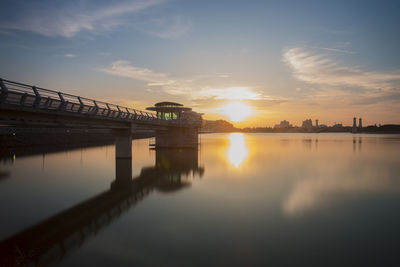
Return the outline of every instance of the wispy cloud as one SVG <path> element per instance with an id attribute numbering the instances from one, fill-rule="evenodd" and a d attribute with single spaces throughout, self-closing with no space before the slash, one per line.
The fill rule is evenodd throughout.
<path id="1" fill-rule="evenodd" d="M 181 16 L 173 16 L 171 17 L 167 17 L 154 19 L 147 23 L 141 25 L 143 31 L 156 36 L 160 38 L 167 39 L 173 39 L 181 36 L 190 31 L 192 27 L 192 24 L 190 20 L 186 19 Z"/>
<path id="2" fill-rule="evenodd" d="M 3 30 L 0 30 L 0 35 L 5 35 L 12 36 L 15 35 L 11 33 L 11 32 Z"/>
<path id="3" fill-rule="evenodd" d="M 84 8 L 80 5 L 75 6 L 72 4 L 66 7 L 60 8 L 50 4 L 45 7 L 41 6 L 34 7 L 22 17 L 18 20 L 14 21 L 6 21 L 0 22 L 0 29 L 7 29 L 28 31 L 46 36 L 53 36 L 72 37 L 82 31 L 88 31 L 92 32 L 100 30 L 107 30 L 123 24 L 123 18 L 128 15 L 131 15 L 145 9 L 162 3 L 162 0 L 139 0 L 137 1 L 128 1 L 121 3 L 114 4 L 99 8 L 86 7 Z"/>
<path id="4" fill-rule="evenodd" d="M 68 53 L 63 56 L 66 58 L 71 58 L 76 57 L 76 55 L 71 53 Z"/>
<path id="5" fill-rule="evenodd" d="M 109 56 L 112 54 L 108 52 L 97 52 L 96 54 L 100 56 Z"/>
<path id="6" fill-rule="evenodd" d="M 256 92 L 254 91 L 249 87 L 227 87 L 225 88 L 203 88 L 198 94 L 199 97 L 209 98 L 213 98 L 219 100 L 223 99 L 230 100 L 260 100 L 264 98 L 260 92 Z"/>
<path id="7" fill-rule="evenodd" d="M 103 68 L 99 68 L 100 71 L 116 76 L 125 77 L 134 79 L 148 82 L 148 86 L 160 86 L 173 83 L 175 82 L 169 78 L 167 74 L 154 72 L 150 69 L 132 66 L 129 61 L 119 60 L 112 63 L 109 67 Z"/>
<path id="8" fill-rule="evenodd" d="M 354 54 L 354 52 L 353 51 L 340 48 L 331 47 L 327 47 L 313 46 L 312 48 L 323 50 L 334 52 L 338 52 L 348 54 Z"/>
<path id="9" fill-rule="evenodd" d="M 346 86 L 361 87 L 373 89 L 382 89 L 386 90 L 396 87 L 396 82 L 400 81 L 400 70 L 389 72 L 368 71 L 361 69 L 363 68 L 347 66 L 335 60 L 327 54 L 322 53 L 318 53 L 313 50 L 304 48 L 291 48 L 284 51 L 283 55 L 283 59 L 293 71 L 293 75 L 299 80 L 314 84 L 318 84 L 334 86 Z"/>
<path id="10" fill-rule="evenodd" d="M 119 60 L 112 63 L 107 67 L 103 68 L 98 68 L 97 70 L 116 76 L 129 78 L 147 82 L 147 86 L 152 87 L 160 87 L 165 92 L 172 95 L 183 95 L 187 97 L 191 100 L 205 100 L 209 99 L 218 100 L 252 100 L 256 101 L 261 100 L 272 100 L 260 92 L 255 91 L 252 87 L 248 86 L 228 87 L 230 86 L 212 86 L 212 81 L 205 85 L 198 80 L 202 79 L 198 77 L 187 78 L 173 77 L 165 73 L 156 72 L 147 68 L 133 66 L 129 61 Z M 217 79 L 219 77 L 213 77 Z"/>

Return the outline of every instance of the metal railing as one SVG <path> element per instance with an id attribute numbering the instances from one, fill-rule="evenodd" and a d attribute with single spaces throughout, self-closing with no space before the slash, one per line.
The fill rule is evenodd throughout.
<path id="1" fill-rule="evenodd" d="M 126 120 L 155 121 L 153 120 L 162 121 L 155 114 L 148 112 L 134 109 L 83 97 L 42 88 L 2 79 L 0 77 L 0 103 L 45 110 L 62 111 L 85 115 L 85 114 L 89 115 Z"/>
<path id="2" fill-rule="evenodd" d="M 175 120 L 169 120 L 158 118 L 155 114 L 114 104 L 70 94 L 47 89 L 3 79 L 0 78 L 0 104 L 3 104 L 46 111 L 55 111 L 71 113 L 85 116 L 91 116 L 109 119 L 113 119 L 127 121 L 132 121 L 155 124 L 185 126 L 197 126 L 201 125 L 201 121 L 180 118 Z"/>

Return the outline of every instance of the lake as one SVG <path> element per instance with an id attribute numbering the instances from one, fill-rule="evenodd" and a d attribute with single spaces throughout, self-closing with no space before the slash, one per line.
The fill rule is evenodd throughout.
<path id="1" fill-rule="evenodd" d="M 115 160 L 115 146 L 108 145 L 26 156 L 16 156 L 0 162 L 0 246 L 4 263 L 70 266 L 400 266 L 400 135 L 326 134 L 253 134 L 230 133 L 201 135 L 200 150 L 150 150 L 150 139 L 132 141 L 133 160 Z"/>

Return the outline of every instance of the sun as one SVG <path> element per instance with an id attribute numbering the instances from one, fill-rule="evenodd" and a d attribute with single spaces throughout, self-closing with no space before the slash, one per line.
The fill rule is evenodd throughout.
<path id="1" fill-rule="evenodd" d="M 231 102 L 221 107 L 221 109 L 222 113 L 229 117 L 229 119 L 233 122 L 241 122 L 250 116 L 253 112 L 253 110 L 250 106 L 240 102 Z"/>

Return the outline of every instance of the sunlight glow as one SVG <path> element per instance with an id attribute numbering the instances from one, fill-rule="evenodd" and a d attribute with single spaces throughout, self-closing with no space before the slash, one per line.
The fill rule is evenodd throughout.
<path id="1" fill-rule="evenodd" d="M 236 168 L 238 168 L 248 155 L 248 150 L 245 137 L 242 133 L 231 133 L 229 137 L 230 145 L 228 149 L 228 158 L 230 163 Z"/>
<path id="2" fill-rule="evenodd" d="M 227 116 L 229 117 L 232 122 L 241 122 L 247 118 L 253 113 L 253 108 L 245 104 L 238 102 L 231 102 L 221 107 L 221 112 Z"/>
<path id="3" fill-rule="evenodd" d="M 228 88 L 205 88 L 201 91 L 201 95 L 207 97 L 215 97 L 215 99 L 238 100 L 259 100 L 263 98 L 263 96 L 258 92 L 251 90 L 251 88 L 247 87 L 230 87 Z"/>

